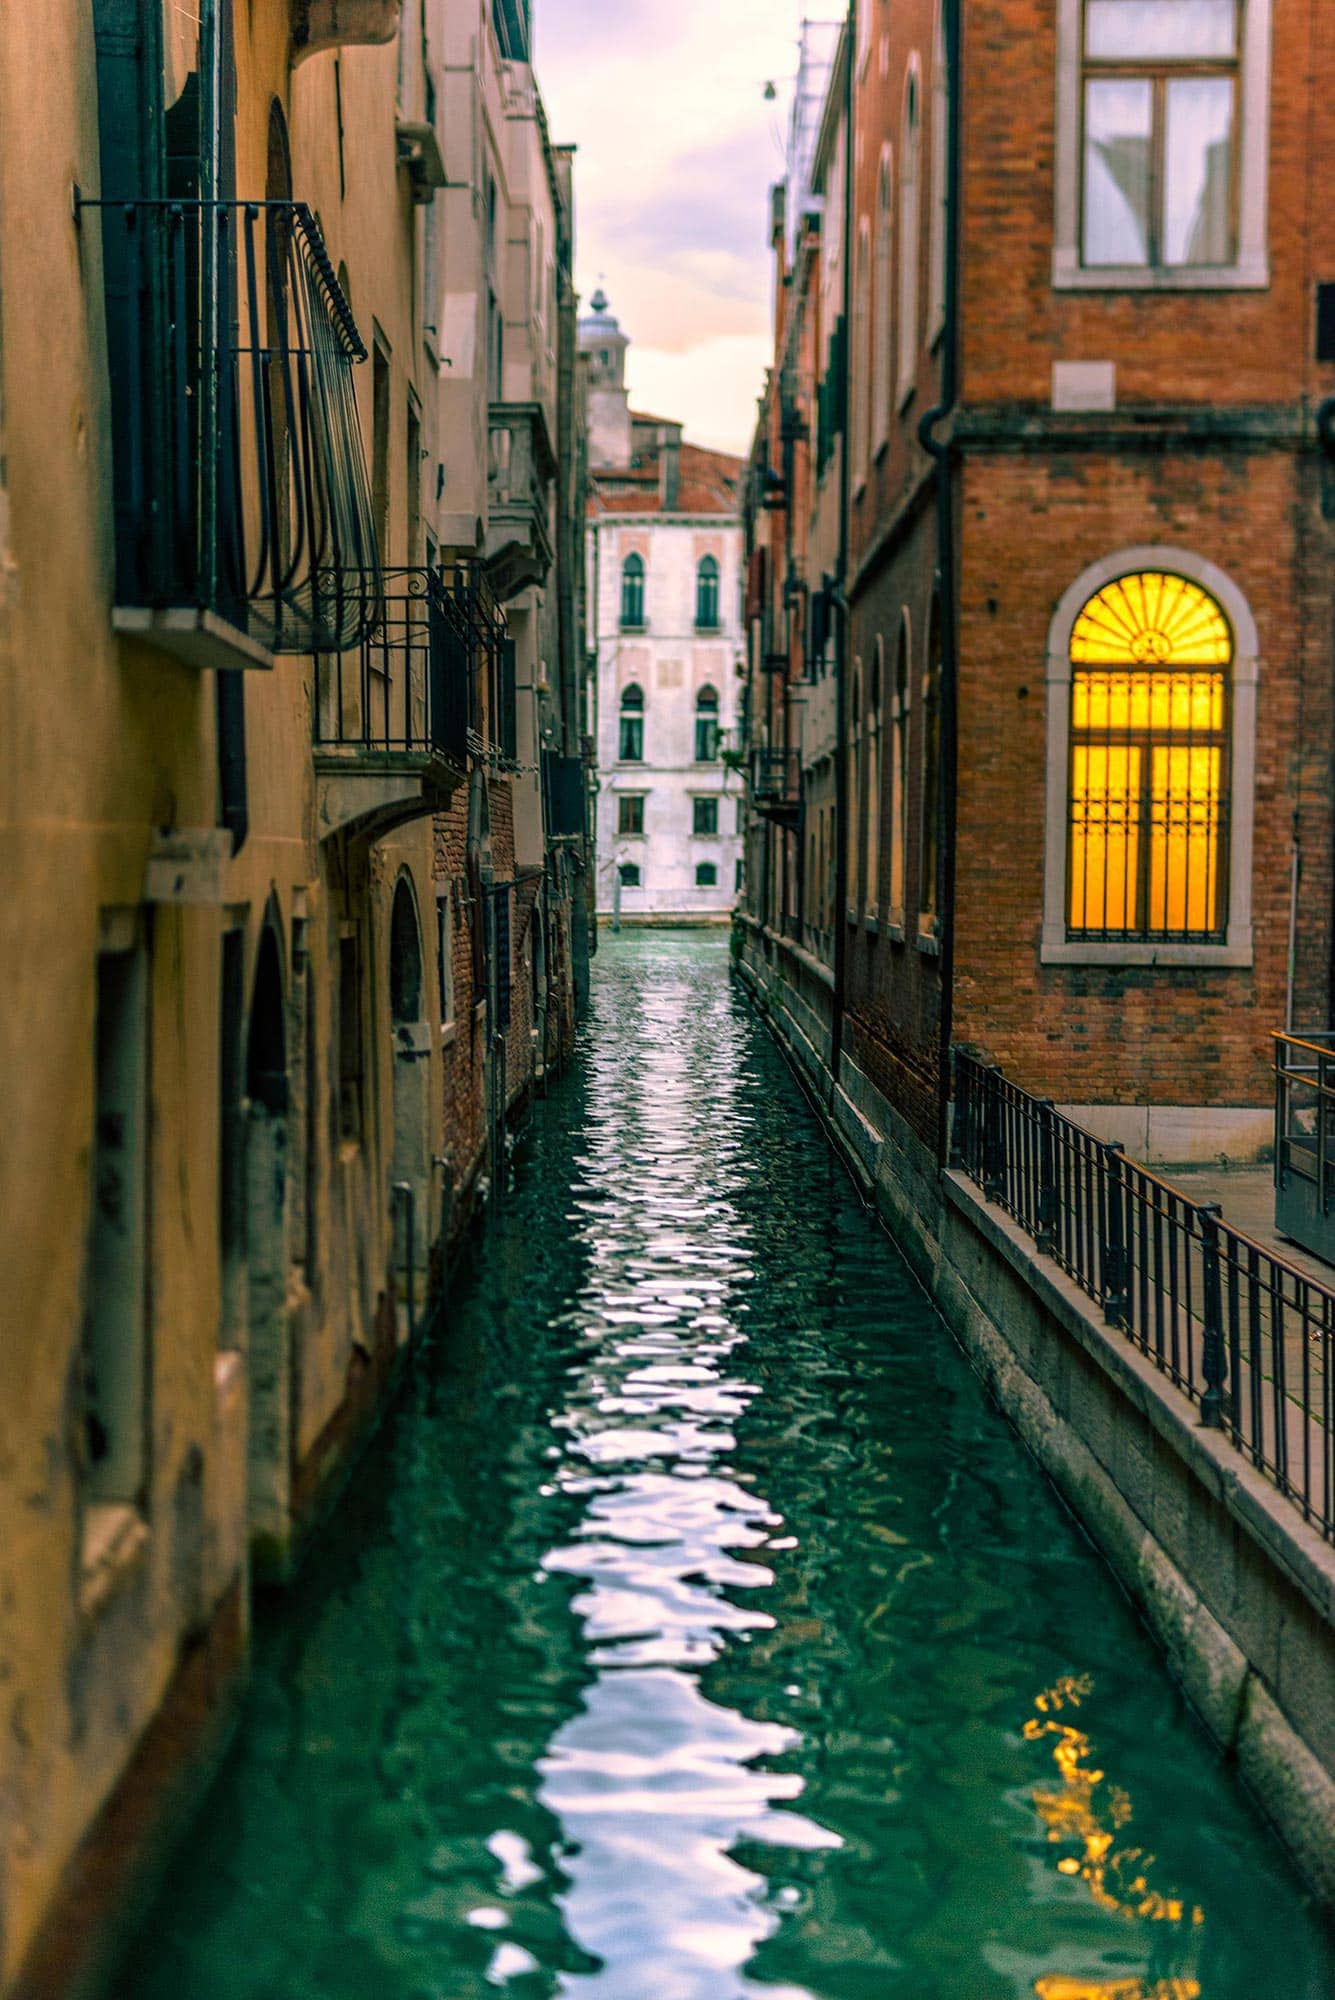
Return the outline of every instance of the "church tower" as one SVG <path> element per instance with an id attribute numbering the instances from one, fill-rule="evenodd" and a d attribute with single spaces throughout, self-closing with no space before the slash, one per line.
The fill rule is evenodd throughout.
<path id="1" fill-rule="evenodd" d="M 580 350 L 589 358 L 588 409 L 590 468 L 593 472 L 629 469 L 632 455 L 631 430 L 625 360 L 630 342 L 610 310 L 606 294 L 600 286 L 591 299 L 591 313 L 579 322 Z"/>

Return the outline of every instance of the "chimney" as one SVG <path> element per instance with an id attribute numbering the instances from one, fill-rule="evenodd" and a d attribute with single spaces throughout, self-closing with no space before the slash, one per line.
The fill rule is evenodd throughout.
<path id="1" fill-rule="evenodd" d="M 674 426 L 664 429 L 660 441 L 660 496 L 664 511 L 671 512 L 677 509 L 679 503 L 680 485 L 680 427 Z"/>

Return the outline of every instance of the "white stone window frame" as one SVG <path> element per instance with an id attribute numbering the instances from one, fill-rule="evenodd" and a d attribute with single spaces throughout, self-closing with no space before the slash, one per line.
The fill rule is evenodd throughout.
<path id="1" fill-rule="evenodd" d="M 1233 263 L 1213 266 L 1082 266 L 1080 228 L 1083 115 L 1083 27 L 1085 0 L 1058 0 L 1055 156 L 1053 288 L 1064 290 L 1113 291 L 1193 291 L 1265 289 L 1270 283 L 1267 233 L 1272 27 L 1272 0 L 1240 0 L 1242 40 L 1239 61 L 1240 128 L 1237 155 L 1237 247 Z"/>
<path id="2" fill-rule="evenodd" d="M 1046 672 L 1047 718 L 1047 780 L 1044 917 L 1039 958 L 1043 964 L 1219 968 L 1250 967 L 1253 962 L 1252 884 L 1255 802 L 1257 696 L 1260 661 L 1256 623 L 1243 592 L 1221 568 L 1191 551 L 1164 545 L 1126 547 L 1082 570 L 1063 595 L 1050 626 Z M 1070 780 L 1071 641 L 1075 623 L 1090 600 L 1117 578 L 1142 570 L 1180 575 L 1205 590 L 1219 605 L 1231 625 L 1234 645 L 1230 692 L 1230 799 L 1228 921 L 1223 942 L 1085 940 L 1068 938 L 1067 911 Z"/>

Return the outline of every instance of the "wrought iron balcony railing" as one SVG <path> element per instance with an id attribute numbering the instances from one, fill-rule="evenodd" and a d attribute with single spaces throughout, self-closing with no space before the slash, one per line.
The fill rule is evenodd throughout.
<path id="1" fill-rule="evenodd" d="M 369 573 L 364 580 L 364 595 L 377 614 L 375 625 L 355 649 L 315 654 L 314 737 L 317 770 L 325 781 L 320 805 L 323 833 L 355 821 L 375 820 L 378 830 L 441 805 L 466 776 L 469 753 L 469 716 L 477 649 L 468 603 L 444 571 L 417 568 Z"/>
<path id="2" fill-rule="evenodd" d="M 760 815 L 788 824 L 795 824 L 800 815 L 801 801 L 801 775 L 799 753 L 795 750 L 755 749 L 751 754 L 751 794 L 753 807 Z"/>
<path id="3" fill-rule="evenodd" d="M 517 753 L 517 702 L 515 646 L 493 589 L 488 566 L 478 560 L 460 561 L 443 572 L 458 614 L 467 628 L 470 660 L 468 723 L 470 752 L 479 759 L 495 764 L 513 763 Z"/>
<path id="4" fill-rule="evenodd" d="M 352 370 L 367 353 L 311 212 L 303 203 L 166 200 L 79 202 L 100 213 L 111 378 L 116 539 L 116 623 L 200 665 L 266 665 L 273 653 L 347 650 L 361 643 L 378 621 L 379 599 L 365 581 L 378 572 L 379 559 Z"/>

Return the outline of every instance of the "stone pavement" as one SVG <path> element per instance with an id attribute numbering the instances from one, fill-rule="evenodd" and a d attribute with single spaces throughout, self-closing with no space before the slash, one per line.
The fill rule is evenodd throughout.
<path id="1" fill-rule="evenodd" d="M 1228 1223 L 1307 1276 L 1335 1290 L 1335 1267 L 1277 1232 L 1274 1220 L 1274 1184 L 1271 1166 L 1241 1168 L 1194 1167 L 1154 1170 L 1195 1202 L 1219 1202 Z"/>

